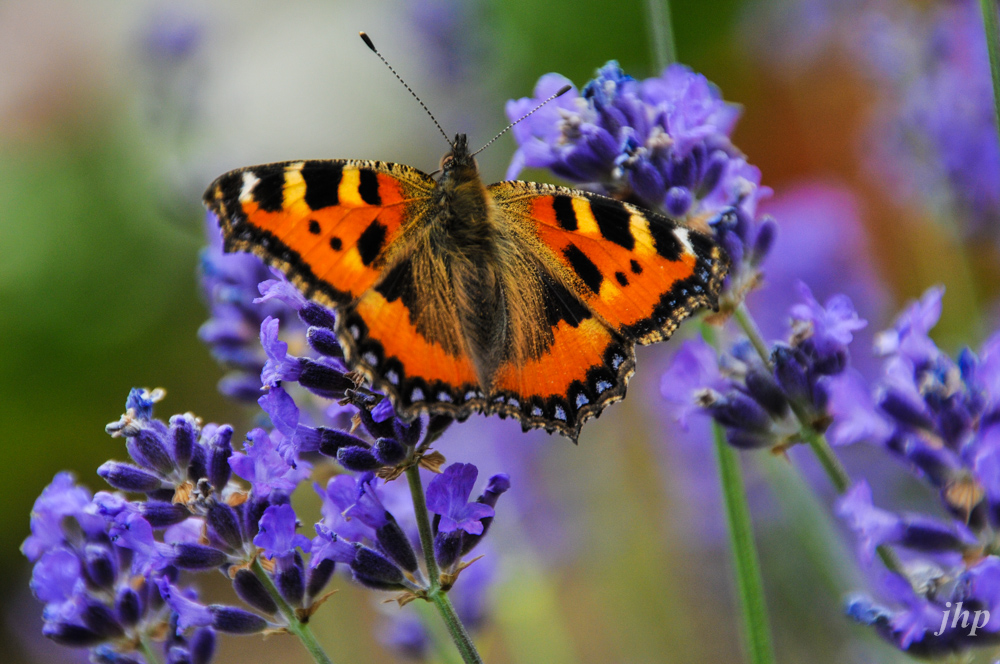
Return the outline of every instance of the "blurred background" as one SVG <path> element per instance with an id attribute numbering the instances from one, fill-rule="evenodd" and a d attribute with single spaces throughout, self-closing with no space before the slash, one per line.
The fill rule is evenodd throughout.
<path id="1" fill-rule="evenodd" d="M 41 638 L 41 606 L 28 591 L 29 565 L 19 553 L 33 501 L 59 469 L 70 469 L 95 491 L 104 487 L 94 471 L 106 459 L 126 457 L 120 442 L 104 434 L 104 425 L 118 418 L 133 385 L 168 390 L 158 415 L 189 411 L 245 432 L 254 412 L 223 399 L 215 385 L 223 373 L 196 335 L 207 314 L 197 281 L 198 254 L 205 241 L 200 195 L 212 178 L 231 168 L 274 160 L 333 157 L 395 160 L 431 172 L 447 148 L 422 110 L 356 36 L 364 29 L 450 133 L 467 132 L 473 145 L 483 144 L 505 125 L 504 101 L 530 95 L 539 75 L 558 71 L 582 86 L 610 58 L 638 79 L 656 75 L 644 1 L 551 0 L 200 1 L 33 0 L 0 2 L 0 376 L 0 561 L 0 662 L 70 662 L 75 654 Z M 678 58 L 719 86 L 725 99 L 744 106 L 734 140 L 776 194 L 765 206 L 782 228 L 765 289 L 752 298 L 769 338 L 781 337 L 796 278 L 807 280 L 821 301 L 836 291 L 847 291 L 870 324 L 860 344 L 885 327 L 902 304 L 936 282 L 948 288 L 937 340 L 949 349 L 979 344 L 995 322 L 1000 275 L 995 212 L 939 194 L 928 167 L 917 173 L 913 143 L 899 124 L 917 113 L 904 83 L 934 63 L 918 57 L 928 19 L 950 2 L 672 0 Z M 439 447 L 450 460 L 477 462 L 483 475 L 508 471 L 514 484 L 494 526 L 489 611 L 478 637 L 489 662 L 716 662 L 740 657 L 739 629 L 714 464 L 704 431 L 679 432 L 660 411 L 658 382 L 675 342 L 640 350 L 630 397 L 585 429 L 579 444 L 478 417 L 452 429 Z M 903 661 L 895 651 L 843 617 L 843 596 L 866 583 L 854 561 L 853 546 L 830 517 L 831 492 L 806 455 L 788 461 L 756 455 L 744 459 L 780 662 Z M 337 662 L 384 662 L 401 656 L 386 644 L 387 614 L 400 610 L 338 576 L 338 592 L 311 623 Z M 289 637 L 223 637 L 218 661 L 306 662 L 305 652 Z M 485 181 L 501 180 L 515 146 L 507 136 L 479 157 Z M 875 452 L 845 450 L 852 468 L 868 464 Z M 887 485 L 904 494 L 912 488 L 888 471 Z M 522 178 L 554 181 L 544 172 L 526 172 Z"/>

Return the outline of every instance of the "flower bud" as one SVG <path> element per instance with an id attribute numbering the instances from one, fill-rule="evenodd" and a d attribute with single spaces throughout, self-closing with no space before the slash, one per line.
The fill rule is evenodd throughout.
<path id="1" fill-rule="evenodd" d="M 343 397 L 345 390 L 355 387 L 355 383 L 343 373 L 325 365 L 306 358 L 300 358 L 301 372 L 297 381 L 305 388 L 322 397 L 336 399 Z"/>
<path id="2" fill-rule="evenodd" d="M 336 565 L 334 560 L 328 559 L 323 559 L 308 571 L 306 586 L 306 596 L 311 599 L 317 597 L 327 585 L 335 570 Z"/>
<path id="3" fill-rule="evenodd" d="M 236 607 L 223 605 L 209 605 L 209 609 L 213 617 L 212 627 L 221 632 L 233 634 L 251 634 L 261 632 L 268 628 L 268 622 L 255 614 Z"/>
<path id="4" fill-rule="evenodd" d="M 123 462 L 107 461 L 98 468 L 98 474 L 113 487 L 126 492 L 147 493 L 160 488 L 161 484 L 160 477 L 144 469 Z"/>
<path id="5" fill-rule="evenodd" d="M 297 555 L 297 562 L 290 561 L 279 563 L 279 570 L 276 575 L 275 581 L 280 594 L 291 606 L 298 608 L 302 606 L 305 592 L 305 577 L 301 557 Z"/>
<path id="6" fill-rule="evenodd" d="M 394 466 L 405 460 L 408 452 L 407 448 L 395 439 L 389 438 L 379 438 L 375 443 L 372 450 L 374 455 L 382 465 L 389 466 Z"/>
<path id="7" fill-rule="evenodd" d="M 203 570 L 219 567 L 228 561 L 226 554 L 212 547 L 191 543 L 173 543 L 174 553 L 171 563 L 179 569 L 190 570 Z"/>
<path id="8" fill-rule="evenodd" d="M 125 444 L 129 454 L 136 463 L 146 468 L 164 474 L 171 472 L 174 468 L 174 462 L 167 450 L 166 441 L 159 433 L 150 428 L 143 428 Z"/>
<path id="9" fill-rule="evenodd" d="M 916 428 L 933 429 L 934 423 L 926 412 L 922 403 L 916 403 L 898 391 L 890 389 L 884 392 L 878 403 L 879 407 L 895 419 Z"/>
<path id="10" fill-rule="evenodd" d="M 140 512 L 153 528 L 162 528 L 182 522 L 190 516 L 191 512 L 183 505 L 162 501 L 148 500 L 139 504 Z"/>
<path id="11" fill-rule="evenodd" d="M 383 551 L 403 569 L 412 573 L 417 570 L 417 556 L 410 541 L 402 529 L 391 515 L 387 513 L 387 522 L 376 529 L 376 538 Z"/>
<path id="12" fill-rule="evenodd" d="M 113 587 L 117 574 L 117 565 L 112 552 L 108 547 L 95 544 L 87 544 L 84 549 L 85 567 L 88 578 L 93 585 L 99 588 L 106 589 Z"/>
<path id="13" fill-rule="evenodd" d="M 731 391 L 717 400 L 706 408 L 714 419 L 726 427 L 759 433 L 764 433 L 771 430 L 771 419 L 767 412 L 754 400 L 741 392 Z"/>
<path id="14" fill-rule="evenodd" d="M 299 310 L 298 314 L 301 320 L 307 325 L 322 328 L 334 329 L 336 320 L 332 311 L 320 305 L 313 302 L 308 302 Z"/>
<path id="15" fill-rule="evenodd" d="M 373 471 L 381 467 L 382 463 L 369 448 L 360 446 L 347 446 L 339 449 L 337 453 L 337 461 L 347 469 L 356 472 L 362 472 Z"/>
<path id="16" fill-rule="evenodd" d="M 460 530 L 456 530 L 448 533 L 438 533 L 434 539 L 434 553 L 436 561 L 442 570 L 447 570 L 458 561 L 462 554 L 463 544 L 463 537 L 464 531 Z"/>
<path id="17" fill-rule="evenodd" d="M 363 584 L 376 589 L 395 590 L 401 590 L 405 588 L 402 583 L 405 578 L 403 573 L 399 568 L 383 555 L 367 547 L 362 546 L 358 548 L 354 561 L 350 565 L 356 579 Z"/>
<path id="18" fill-rule="evenodd" d="M 746 388 L 750 395 L 773 416 L 780 418 L 787 414 L 789 408 L 787 399 L 775 380 L 770 374 L 752 367 L 747 373 L 745 379 Z"/>
<path id="19" fill-rule="evenodd" d="M 320 453 L 333 458 L 337 458 L 338 451 L 343 447 L 354 446 L 364 447 L 368 444 L 363 440 L 340 430 L 320 428 L 321 436 L 318 449 Z"/>
<path id="20" fill-rule="evenodd" d="M 332 330 L 320 327 L 310 327 L 307 331 L 306 338 L 310 346 L 317 352 L 328 357 L 339 358 L 343 358 L 343 350 L 339 343 L 336 335 Z"/>
<path id="21" fill-rule="evenodd" d="M 142 617 L 143 611 L 143 604 L 138 593 L 133 589 L 129 587 L 124 587 L 118 593 L 116 601 L 116 612 L 121 623 L 126 627 L 132 627 L 136 625 Z"/>
<path id="22" fill-rule="evenodd" d="M 221 492 L 228 483 L 232 471 L 229 462 L 232 452 L 231 440 L 233 433 L 232 426 L 224 425 L 217 430 L 208 445 L 210 451 L 207 470 L 207 478 L 215 490 Z"/>
<path id="23" fill-rule="evenodd" d="M 795 350 L 788 346 L 779 343 L 772 352 L 772 360 L 774 364 L 774 374 L 777 382 L 789 400 L 804 405 L 812 405 L 812 390 L 805 368 L 798 358 Z"/>
<path id="24" fill-rule="evenodd" d="M 195 443 L 195 423 L 192 416 L 176 415 L 170 418 L 170 437 L 172 441 L 172 449 L 175 466 L 180 469 L 186 469 L 190 463 Z"/>
<path id="25" fill-rule="evenodd" d="M 750 256 L 750 261 L 752 265 L 757 266 L 761 264 L 767 256 L 772 248 L 777 235 L 778 230 L 776 222 L 772 218 L 768 217 L 763 220 L 758 229 Z"/>
<path id="26" fill-rule="evenodd" d="M 43 635 L 60 645 L 77 648 L 92 647 L 106 640 L 104 636 L 93 631 L 84 626 L 60 622 L 46 622 L 42 628 Z"/>
<path id="27" fill-rule="evenodd" d="M 667 192 L 664 202 L 664 208 L 673 218 L 683 218 L 690 209 L 693 198 L 690 190 L 684 187 L 679 187 L 675 186 L 670 188 Z"/>
<path id="28" fill-rule="evenodd" d="M 207 627 L 203 627 L 196 630 L 189 640 L 189 651 L 191 659 L 191 664 L 210 664 L 215 654 L 216 642 L 216 636 L 214 630 Z"/>
<path id="29" fill-rule="evenodd" d="M 80 613 L 80 617 L 85 626 L 93 632 L 102 636 L 106 639 L 114 638 L 122 635 L 124 630 L 111 609 L 98 601 L 87 598 L 83 609 Z"/>
<path id="30" fill-rule="evenodd" d="M 228 546 L 232 549 L 240 549 L 244 544 L 237 514 L 228 504 L 215 500 L 211 500 L 207 508 L 206 520 L 212 531 Z"/>
<path id="31" fill-rule="evenodd" d="M 278 611 L 278 607 L 266 588 L 253 572 L 247 569 L 239 569 L 233 579 L 233 588 L 239 598 L 255 609 L 267 614 L 274 614 Z"/>

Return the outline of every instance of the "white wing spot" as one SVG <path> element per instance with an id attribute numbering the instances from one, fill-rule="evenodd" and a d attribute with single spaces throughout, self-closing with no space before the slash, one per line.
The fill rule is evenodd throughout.
<path id="1" fill-rule="evenodd" d="M 453 400 L 450 394 L 444 391 L 440 391 L 438 395 L 438 400 L 445 402 L 452 402 Z"/>
<path id="2" fill-rule="evenodd" d="M 566 415 L 565 411 L 562 406 L 556 406 L 554 413 L 555 418 L 559 420 L 566 421 Z"/>
<path id="3" fill-rule="evenodd" d="M 255 187 L 261 180 L 250 170 L 243 172 L 243 182 L 239 196 L 239 201 L 244 202 L 251 199 L 252 192 Z"/>
<path id="4" fill-rule="evenodd" d="M 576 400 L 576 407 L 579 408 L 589 403 L 589 398 L 584 394 L 582 393 L 577 395 Z"/>
<path id="5" fill-rule="evenodd" d="M 596 388 L 598 393 L 602 393 L 610 389 L 611 389 L 612 385 L 609 381 L 601 380 L 596 383 Z"/>
<path id="6" fill-rule="evenodd" d="M 537 417 L 543 416 L 543 412 L 541 408 L 537 406 L 533 406 L 531 411 L 531 415 Z"/>
<path id="7" fill-rule="evenodd" d="M 391 370 L 386 373 L 386 377 L 389 382 L 394 385 L 399 385 L 399 375 L 395 370 Z"/>
<path id="8" fill-rule="evenodd" d="M 695 254 L 694 248 L 690 241 L 689 231 L 686 228 L 678 227 L 673 231 L 678 240 L 684 245 L 685 249 L 688 254 Z"/>
<path id="9" fill-rule="evenodd" d="M 411 392 L 411 399 L 414 401 L 422 401 L 425 399 L 425 395 L 420 387 L 415 387 Z"/>
<path id="10" fill-rule="evenodd" d="M 378 358 L 376 354 L 372 352 L 366 352 L 363 356 L 364 361 L 373 367 L 378 365 Z"/>
<path id="11" fill-rule="evenodd" d="M 624 361 L 624 357 L 616 353 L 612 358 L 612 366 L 616 371 Z"/>

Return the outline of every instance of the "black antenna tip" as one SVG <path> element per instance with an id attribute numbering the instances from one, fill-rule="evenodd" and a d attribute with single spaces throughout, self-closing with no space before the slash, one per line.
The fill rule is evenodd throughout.
<path id="1" fill-rule="evenodd" d="M 378 53 L 372 41 L 364 31 L 360 31 L 359 35 L 364 42 L 372 51 Z"/>
<path id="2" fill-rule="evenodd" d="M 572 85 L 567 84 L 560 89 L 554 96 L 554 98 L 562 95 L 572 89 Z M 363 38 L 367 39 L 363 32 L 362 34 Z"/>

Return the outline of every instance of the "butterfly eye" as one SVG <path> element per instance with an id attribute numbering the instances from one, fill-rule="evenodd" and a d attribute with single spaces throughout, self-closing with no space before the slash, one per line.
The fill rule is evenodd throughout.
<path id="1" fill-rule="evenodd" d="M 447 155 L 442 159 L 441 166 L 442 169 L 447 169 L 451 167 L 453 162 L 453 158 L 451 155 Z"/>

